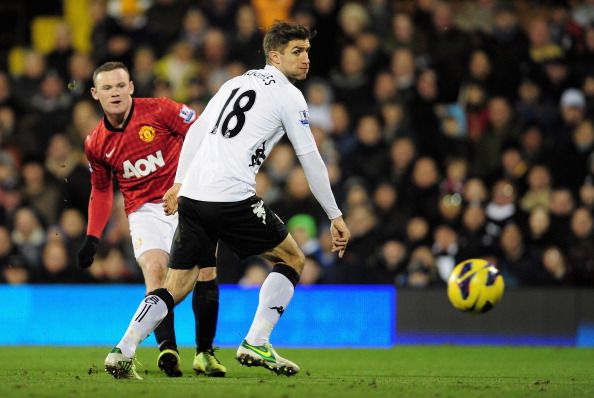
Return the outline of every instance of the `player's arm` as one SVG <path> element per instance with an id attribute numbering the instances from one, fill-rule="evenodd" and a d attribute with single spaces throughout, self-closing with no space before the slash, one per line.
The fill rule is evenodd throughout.
<path id="1" fill-rule="evenodd" d="M 327 169 L 319 153 L 309 126 L 307 106 L 303 97 L 300 93 L 289 98 L 281 112 L 283 124 L 306 176 L 311 192 L 322 207 L 331 221 L 331 230 L 333 241 L 332 252 L 337 252 L 342 258 L 351 233 L 342 218 L 342 213 L 338 207 L 331 187 Z"/>
<path id="2" fill-rule="evenodd" d="M 216 110 L 219 102 L 218 99 L 218 93 L 208 104 L 200 117 L 193 122 L 188 131 L 184 140 L 180 155 L 176 174 L 174 182 L 181 185 L 182 184 L 193 161 L 200 145 L 205 135 L 209 130 L 211 117 L 208 116 Z"/>
<path id="3" fill-rule="evenodd" d="M 350 232 L 347 227 L 342 217 L 342 213 L 337 206 L 331 187 L 328 175 L 327 169 L 317 149 L 316 150 L 305 154 L 297 155 L 306 177 L 311 191 L 326 213 L 331 221 L 331 230 L 333 246 L 332 251 L 337 252 L 342 259 L 350 236 Z"/>
<path id="4" fill-rule="evenodd" d="M 171 133 L 177 134 L 185 136 L 190 126 L 197 120 L 197 112 L 183 103 L 179 103 L 167 98 L 156 99 L 160 102 L 159 110 L 160 110 L 159 118 Z"/>
<path id="5" fill-rule="evenodd" d="M 78 265 L 82 268 L 86 268 L 92 265 L 101 235 L 110 218 L 113 200 L 113 192 L 111 175 L 108 169 L 94 158 L 91 152 L 85 145 L 85 152 L 89 160 L 91 172 L 91 193 L 88 206 L 88 217 L 87 234 L 84 243 L 80 248 L 77 255 Z"/>

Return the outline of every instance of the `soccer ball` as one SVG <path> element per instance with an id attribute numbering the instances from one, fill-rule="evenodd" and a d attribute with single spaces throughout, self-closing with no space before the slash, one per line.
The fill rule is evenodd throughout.
<path id="1" fill-rule="evenodd" d="M 457 309 L 465 312 L 476 313 L 483 313 L 489 311 L 501 300 L 504 290 L 504 281 L 502 276 L 497 268 L 486 260 L 476 258 L 466 260 L 461 262 L 455 266 L 448 280 L 448 297 L 452 305 Z"/>

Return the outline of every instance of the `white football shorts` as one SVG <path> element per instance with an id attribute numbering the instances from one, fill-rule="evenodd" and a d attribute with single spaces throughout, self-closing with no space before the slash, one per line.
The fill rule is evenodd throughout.
<path id="1" fill-rule="evenodd" d="M 135 257 L 137 260 L 145 252 L 152 249 L 160 249 L 167 253 L 170 252 L 172 242 L 178 223 L 178 213 L 171 216 L 166 216 L 161 203 L 146 203 L 137 210 L 130 214 L 128 218 L 131 237 Z"/>

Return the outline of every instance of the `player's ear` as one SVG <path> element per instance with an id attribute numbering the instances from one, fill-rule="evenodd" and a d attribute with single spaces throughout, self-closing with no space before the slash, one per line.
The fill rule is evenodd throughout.
<path id="1" fill-rule="evenodd" d="M 133 81 L 131 81 L 129 82 L 130 88 L 130 94 L 131 96 L 134 92 L 134 85 Z"/>
<path id="2" fill-rule="evenodd" d="M 97 89 L 95 87 L 91 87 L 91 94 L 93 98 L 93 99 L 98 100 L 99 100 L 98 94 L 97 93 Z"/>
<path id="3" fill-rule="evenodd" d="M 280 63 L 280 52 L 273 50 L 271 50 L 268 55 L 268 57 L 273 65 L 276 65 Z"/>

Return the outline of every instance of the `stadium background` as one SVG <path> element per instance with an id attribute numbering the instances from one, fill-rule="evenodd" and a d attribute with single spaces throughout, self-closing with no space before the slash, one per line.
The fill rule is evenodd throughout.
<path id="1" fill-rule="evenodd" d="M 258 192 L 287 223 L 308 256 L 302 285 L 321 285 L 388 285 L 399 288 L 396 302 L 383 300 L 401 334 L 388 331 L 392 339 L 414 342 L 441 327 L 442 334 L 424 341 L 437 342 L 457 333 L 456 341 L 475 341 L 472 336 L 489 331 L 508 342 L 523 334 L 528 338 L 515 342 L 592 345 L 592 311 L 584 311 L 594 285 L 594 124 L 594 6 L 592 1 L 336 1 L 330 0 L 296 1 L 71 0 L 38 2 L 0 3 L 0 258 L 2 294 L 18 303 L 2 317 L 21 319 L 32 310 L 19 294 L 29 289 L 51 308 L 66 302 L 75 284 L 125 284 L 139 284 L 142 278 L 134 262 L 120 197 L 115 208 L 94 266 L 86 272 L 76 268 L 73 255 L 84 237 L 89 178 L 81 142 L 101 116 L 88 91 L 93 68 L 107 60 L 122 60 L 129 65 L 138 96 L 168 96 L 200 110 L 222 81 L 264 63 L 260 46 L 263 28 L 276 19 L 291 18 L 316 28 L 309 79 L 299 85 L 308 100 L 312 130 L 329 169 L 333 188 L 354 236 L 342 261 L 330 254 L 327 222 L 310 191 L 288 143 L 275 148 L 258 179 Z M 484 318 L 460 318 L 445 303 L 444 281 L 455 262 L 475 256 L 488 257 L 502 270 L 509 290 L 500 308 Z M 267 262 L 254 258 L 220 269 L 220 282 L 247 287 L 259 286 L 269 269 Z M 10 287 L 25 284 L 58 284 L 48 297 L 34 286 Z M 516 326 L 528 313 L 540 320 L 520 331 Z M 441 324 L 419 322 L 441 318 Z M 3 331 L 4 343 L 12 343 Z"/>

